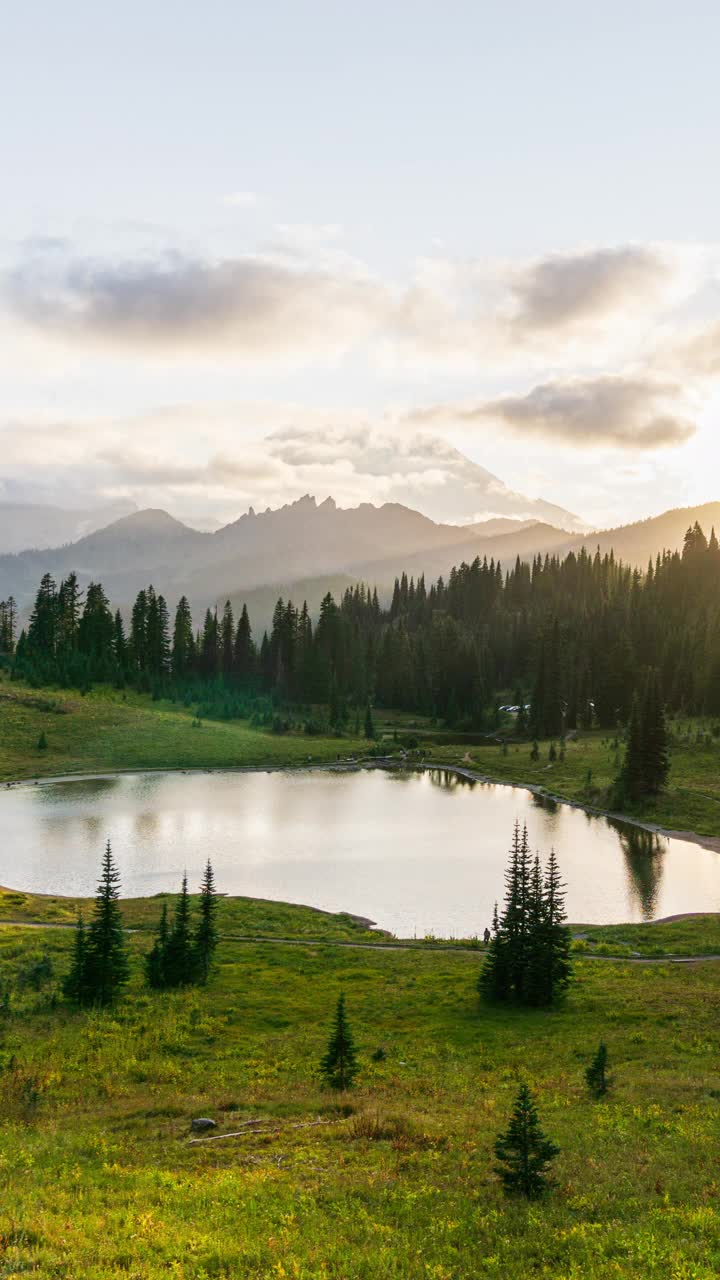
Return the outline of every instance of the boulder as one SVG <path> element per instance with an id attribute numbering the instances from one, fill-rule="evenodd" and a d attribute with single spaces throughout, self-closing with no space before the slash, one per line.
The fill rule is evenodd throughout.
<path id="1" fill-rule="evenodd" d="M 191 1122 L 191 1130 L 195 1133 L 205 1133 L 216 1127 L 216 1123 L 213 1119 L 205 1117 L 198 1118 L 194 1118 Z"/>

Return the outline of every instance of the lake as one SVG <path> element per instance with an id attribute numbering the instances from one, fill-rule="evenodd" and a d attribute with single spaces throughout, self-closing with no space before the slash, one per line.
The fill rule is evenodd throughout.
<path id="1" fill-rule="evenodd" d="M 554 846 L 567 887 L 568 914 L 571 921 L 593 923 L 645 920 L 683 912 L 720 910 L 720 855 L 692 843 L 664 838 L 536 796 L 524 789 L 472 781 L 445 770 L 393 771 L 317 771 L 154 773 L 20 785 L 0 791 L 0 883 L 9 887 L 50 894 L 85 895 L 93 892 L 104 843 L 110 837 L 122 877 L 122 896 L 140 896 L 177 888 L 185 868 L 194 888 L 210 855 L 220 891 L 292 902 L 364 916 L 399 935 L 473 936 L 490 924 L 494 900 L 502 898 L 504 869 L 514 820 L 527 823 L 533 849 L 545 857 Z"/>

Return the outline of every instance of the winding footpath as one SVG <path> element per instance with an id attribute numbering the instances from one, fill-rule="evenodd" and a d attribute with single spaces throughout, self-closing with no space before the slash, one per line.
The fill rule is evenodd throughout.
<path id="1" fill-rule="evenodd" d="M 483 956 L 486 948 L 446 943 L 425 944 L 412 942 L 395 941 L 371 942 L 331 939 L 296 938 L 280 936 L 222 934 L 219 941 L 256 945 L 268 945 L 337 948 L 374 951 L 412 951 L 428 954 L 438 953 Z M 720 954 L 714 953 L 707 954 L 654 956 L 650 957 L 597 954 L 588 951 L 576 956 L 576 960 L 584 960 L 647 965 L 670 964 L 693 964 L 720 961 Z M 1 920 L 0 928 L 14 928 L 74 930 L 76 926 L 72 923 L 35 921 Z M 151 932 L 147 929 L 127 928 L 126 933 Z"/>

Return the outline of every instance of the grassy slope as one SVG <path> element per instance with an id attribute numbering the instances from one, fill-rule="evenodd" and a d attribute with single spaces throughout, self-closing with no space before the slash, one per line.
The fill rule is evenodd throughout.
<path id="1" fill-rule="evenodd" d="M 310 907 L 239 897 L 223 897 L 219 899 L 218 924 L 224 936 L 249 937 L 287 937 L 325 941 L 381 941 L 383 935 L 368 929 L 356 918 L 344 913 L 329 913 Z M 24 893 L 15 889 L 0 889 L 0 922 L 74 924 L 80 908 L 87 919 L 92 903 L 86 899 Z M 122 900 L 121 908 L 127 927 L 134 930 L 154 930 L 157 926 L 164 903 L 172 910 L 176 895 L 162 893 L 151 897 Z M 191 895 L 192 902 L 197 903 L 196 895 Z"/>
<path id="2" fill-rule="evenodd" d="M 0 981 L 13 989 L 11 1014 L 4 1019 L 0 1084 L 0 1273 L 106 1280 L 108 1276 L 336 1280 L 476 1280 L 477 1276 L 668 1280 L 710 1280 L 720 1269 L 718 1179 L 720 995 L 717 966 L 678 967 L 578 962 L 577 980 L 564 1009 L 551 1014 L 480 1009 L 474 993 L 478 956 L 221 943 L 218 969 L 207 990 L 151 995 L 139 987 L 143 935 L 133 935 L 134 989 L 115 1012 L 105 1015 L 73 1014 L 53 1004 L 53 982 L 39 993 L 22 984 L 22 974 L 46 946 L 59 974 L 67 965 L 71 934 L 3 928 L 0 932 Z M 536 1088 L 544 1127 L 562 1148 L 554 1194 L 533 1208 L 504 1199 L 492 1172 L 494 1135 L 504 1126 L 521 1074 Z M 320 1090 L 313 1072 L 327 1036 L 329 1014 L 340 988 L 345 991 L 362 1062 L 360 1085 L 347 1100 L 354 1115 L 335 1110 L 338 1099 Z M 250 1117 L 264 1117 L 269 1133 L 189 1147 L 189 1118 L 209 1114 L 228 1132 Z M 607 1042 L 616 1083 L 608 1100 L 595 1104 L 586 1095 L 582 1072 L 601 1035 Z M 378 1119 L 383 1138 L 371 1141 L 360 1115 Z M 319 1117 L 334 1123 L 303 1129 L 288 1128 Z M 369 1055 L 380 1044 L 388 1056 L 375 1064 Z"/>
<path id="3" fill-rule="evenodd" d="M 249 727 L 247 723 L 206 721 L 194 729 L 192 711 L 175 703 L 153 701 L 147 696 L 129 691 L 123 694 L 101 687 L 83 696 L 72 690 L 31 690 L 5 681 L 0 684 L 0 779 L 24 778 L 57 774 L 143 768 L 232 767 L 257 764 L 267 766 L 335 761 L 339 754 L 347 756 L 368 744 L 348 739 L 273 734 Z M 44 729 L 48 742 L 48 750 L 38 751 L 37 740 Z M 54 702 L 59 710 L 46 710 L 41 704 Z"/>

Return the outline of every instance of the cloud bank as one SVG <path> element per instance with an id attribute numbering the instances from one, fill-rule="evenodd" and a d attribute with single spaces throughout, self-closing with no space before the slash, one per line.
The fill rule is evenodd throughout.
<path id="1" fill-rule="evenodd" d="M 13 316 L 31 328 L 66 341 L 92 341 L 119 348 L 186 355 L 194 350 L 256 355 L 302 353 L 312 349 L 335 352 L 360 340 L 380 323 L 389 303 L 383 287 L 357 277 L 251 257 L 214 263 L 173 254 L 156 261 L 118 264 L 81 260 L 62 263 L 32 260 L 6 275 L 4 295 Z"/>
<path id="2" fill-rule="evenodd" d="M 457 423 L 476 425 L 501 425 L 519 434 L 543 437 L 581 448 L 608 447 L 636 450 L 655 450 L 685 443 L 696 431 L 695 424 L 677 409 L 683 398 L 680 388 L 672 383 L 662 383 L 640 377 L 603 376 L 595 379 L 550 382 L 536 386 L 527 394 L 506 396 L 473 404 L 439 404 L 415 411 L 407 417 L 419 426 Z"/>
<path id="3" fill-rule="evenodd" d="M 643 334 L 690 279 L 680 253 L 648 247 L 593 248 L 563 255 L 554 254 L 518 264 L 432 259 L 416 264 L 405 281 L 381 279 L 335 244 L 340 228 L 279 228 L 281 242 L 264 252 L 219 259 L 170 251 L 137 259 L 92 258 L 74 253 L 67 246 L 43 253 L 42 245 L 25 246 L 18 261 L 0 277 L 0 305 L 11 323 L 50 340 L 71 345 L 95 343 L 123 358 L 138 352 L 145 359 L 174 357 L 193 358 L 311 361 L 329 360 L 347 351 L 370 353 L 376 361 L 414 362 L 516 365 L 527 359 L 567 364 L 585 344 L 592 360 Z"/>

